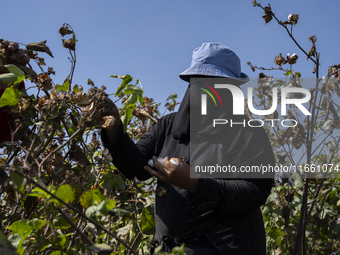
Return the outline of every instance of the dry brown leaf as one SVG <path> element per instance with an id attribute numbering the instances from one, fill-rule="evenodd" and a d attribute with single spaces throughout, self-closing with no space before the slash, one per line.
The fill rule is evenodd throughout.
<path id="1" fill-rule="evenodd" d="M 38 43 L 31 43 L 26 45 L 26 49 L 28 50 L 44 52 L 51 56 L 52 57 L 54 57 L 48 46 L 46 44 L 47 41 L 45 40 L 43 41 L 42 41 Z"/>
<path id="2" fill-rule="evenodd" d="M 316 47 L 313 43 L 313 45 L 309 51 L 308 54 L 307 59 L 308 61 L 308 58 L 313 57 L 311 56 L 316 57 Z"/>
<path id="3" fill-rule="evenodd" d="M 265 19 L 266 24 L 272 20 L 273 12 L 271 11 L 271 7 L 269 3 L 268 6 L 264 7 L 265 14 L 261 17 Z"/>
<path id="4" fill-rule="evenodd" d="M 62 46 L 71 50 L 75 50 L 75 41 L 74 37 L 66 41 L 67 40 L 63 39 L 61 40 L 63 41 Z"/>
<path id="5" fill-rule="evenodd" d="M 71 34 L 74 32 L 72 31 L 71 31 L 67 25 L 63 25 L 59 30 L 59 33 L 63 36 L 68 35 L 66 34 Z"/>
<path id="6" fill-rule="evenodd" d="M 44 62 L 44 58 L 38 58 L 38 65 L 46 65 L 45 60 Z"/>
<path id="7" fill-rule="evenodd" d="M 74 96 L 74 101 L 78 106 L 83 107 L 87 106 L 91 103 L 89 97 L 87 93 L 83 92 L 77 92 Z"/>
<path id="8" fill-rule="evenodd" d="M 24 66 L 20 65 L 22 66 L 19 66 L 19 70 L 20 68 L 25 74 L 27 76 L 33 80 L 34 81 L 36 81 L 38 76 L 36 72 L 32 69 L 28 67 Z"/>
<path id="9" fill-rule="evenodd" d="M 51 80 L 47 73 L 42 73 L 38 75 L 37 80 L 38 84 L 41 88 L 45 90 L 49 90 L 52 89 L 52 85 Z"/>
<path id="10" fill-rule="evenodd" d="M 340 90 L 339 85 L 335 82 L 337 81 L 331 80 L 330 79 L 329 83 L 332 90 L 340 97 Z"/>
<path id="11" fill-rule="evenodd" d="M 275 64 L 280 66 L 286 63 L 287 63 L 287 61 L 284 57 L 283 59 L 281 52 L 279 55 L 275 57 L 274 62 Z"/>

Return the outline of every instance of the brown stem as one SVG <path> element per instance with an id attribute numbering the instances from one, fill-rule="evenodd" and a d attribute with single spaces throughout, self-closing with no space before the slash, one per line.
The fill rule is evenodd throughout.
<path id="1" fill-rule="evenodd" d="M 316 61 L 309 56 L 308 54 L 300 45 L 295 39 L 292 34 L 287 27 L 287 26 L 280 21 L 278 19 L 275 15 L 274 12 L 272 15 L 279 24 L 284 27 L 288 34 L 294 42 L 303 53 L 316 64 L 317 64 L 317 61 Z M 262 5 L 258 3 L 257 6 L 258 6 L 264 10 L 264 6 L 263 8 Z"/>

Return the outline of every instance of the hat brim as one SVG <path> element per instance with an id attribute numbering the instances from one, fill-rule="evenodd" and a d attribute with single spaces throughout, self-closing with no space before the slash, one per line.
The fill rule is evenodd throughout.
<path id="1" fill-rule="evenodd" d="M 241 85 L 249 81 L 249 77 L 244 73 L 241 72 L 241 77 L 237 77 L 236 75 L 225 69 L 209 64 L 200 64 L 198 65 L 192 66 L 187 69 L 181 73 L 179 75 L 182 80 L 189 82 L 191 77 L 203 76 L 231 78 L 231 79 L 235 80 L 236 83 Z"/>

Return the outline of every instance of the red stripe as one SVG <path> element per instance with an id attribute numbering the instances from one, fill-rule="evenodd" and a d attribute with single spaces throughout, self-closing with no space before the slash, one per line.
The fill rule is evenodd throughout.
<path id="1" fill-rule="evenodd" d="M 222 107 L 222 102 L 220 98 L 220 97 L 217 92 L 214 88 L 207 84 L 202 83 L 204 84 L 202 85 L 204 85 L 211 89 L 218 98 L 220 102 L 220 103 Z"/>

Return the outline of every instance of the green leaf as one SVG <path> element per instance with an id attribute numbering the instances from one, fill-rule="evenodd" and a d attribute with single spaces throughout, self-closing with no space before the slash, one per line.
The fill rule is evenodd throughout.
<path id="1" fill-rule="evenodd" d="M 13 188 L 21 193 L 24 193 L 24 190 L 25 178 L 20 175 L 20 174 L 13 172 L 11 172 L 10 179 L 10 184 Z"/>
<path id="2" fill-rule="evenodd" d="M 129 121 L 132 115 L 134 109 L 134 105 L 133 107 L 127 108 L 126 108 L 124 116 L 122 118 L 124 132 L 126 132 L 127 127 L 129 123 Z"/>
<path id="3" fill-rule="evenodd" d="M 74 200 L 76 196 L 76 192 L 75 191 L 70 185 L 66 184 L 59 187 L 58 188 L 55 192 L 54 195 L 55 195 L 59 198 L 63 200 L 64 202 L 68 203 L 72 203 Z M 59 201 L 58 202 L 59 204 Z"/>
<path id="4" fill-rule="evenodd" d="M 50 196 L 49 194 L 42 189 L 40 188 L 36 188 L 31 191 L 33 192 L 27 195 L 28 196 L 32 196 L 40 198 L 49 198 Z"/>
<path id="5" fill-rule="evenodd" d="M 67 92 L 69 89 L 70 85 L 69 80 L 69 75 L 64 82 L 63 85 L 61 85 L 57 84 L 55 88 L 60 91 L 62 91 Z"/>
<path id="6" fill-rule="evenodd" d="M 287 72 L 283 75 L 288 76 L 292 74 L 294 70 L 289 71 L 291 70 L 287 70 Z"/>
<path id="7" fill-rule="evenodd" d="M 57 238 L 57 242 L 54 237 L 52 238 L 51 243 L 56 246 L 57 246 L 59 242 L 59 244 L 62 248 L 66 248 L 65 246 L 68 241 L 68 235 L 58 235 Z"/>
<path id="8" fill-rule="evenodd" d="M 134 108 L 140 98 L 143 97 L 143 92 L 141 89 L 134 92 L 134 93 L 130 95 L 127 99 L 122 105 L 122 109 L 133 107 Z"/>
<path id="9" fill-rule="evenodd" d="M 68 131 L 70 135 L 74 134 L 78 129 L 78 128 L 79 127 L 73 126 L 69 128 Z M 82 135 L 83 135 L 82 132 L 79 132 L 75 137 L 78 141 L 82 141 L 83 140 Z"/>
<path id="10" fill-rule="evenodd" d="M 106 216 L 107 216 L 108 212 L 109 211 L 113 209 L 114 208 L 115 208 L 116 203 L 117 202 L 111 199 L 108 200 L 104 201 L 102 201 L 97 207 L 98 211 L 101 215 Z"/>
<path id="11" fill-rule="evenodd" d="M 41 220 L 36 218 L 34 219 L 33 220 L 29 222 L 29 225 L 33 227 L 33 229 L 37 229 L 38 230 L 42 228 L 44 225 L 45 227 L 46 221 L 47 220 Z"/>
<path id="12" fill-rule="evenodd" d="M 120 191 L 124 191 L 125 189 L 125 183 L 121 176 L 119 175 L 114 175 L 113 182 L 115 184 L 113 184 L 115 188 L 116 189 Z"/>
<path id="13" fill-rule="evenodd" d="M 117 215 L 118 217 L 122 216 L 120 217 L 125 218 L 131 215 L 131 212 L 120 208 L 115 208 L 111 210 L 110 209 L 110 214 L 113 215 Z"/>
<path id="14" fill-rule="evenodd" d="M 105 173 L 102 177 L 102 181 L 103 180 L 100 184 L 102 187 L 109 191 L 113 189 L 114 187 L 114 180 L 113 182 L 114 174 L 110 172 L 109 173 Z"/>
<path id="15" fill-rule="evenodd" d="M 54 251 L 48 255 L 66 255 L 66 253 L 62 252 L 62 253 L 59 251 Z"/>
<path id="16" fill-rule="evenodd" d="M 338 236 L 339 232 L 339 223 L 338 225 L 337 221 L 332 221 L 330 224 L 331 231 L 332 231 L 334 235 Z"/>
<path id="17" fill-rule="evenodd" d="M 118 190 L 123 191 L 125 190 L 125 185 L 124 181 L 121 176 L 108 172 L 110 173 L 105 173 L 102 178 L 103 180 L 100 184 L 101 186 L 107 190 L 111 190 L 114 188 Z"/>
<path id="18" fill-rule="evenodd" d="M 17 89 L 13 87 L 10 87 L 6 88 L 0 99 L 0 108 L 4 106 L 16 106 L 19 102 L 19 98 L 21 94 L 21 92 Z"/>
<path id="19" fill-rule="evenodd" d="M 77 84 L 73 86 L 73 92 L 75 93 L 83 91 L 82 87 L 77 85 Z"/>
<path id="20" fill-rule="evenodd" d="M 8 227 L 7 228 L 12 231 L 12 234 L 18 234 L 23 237 L 27 237 L 33 230 L 34 229 L 29 223 L 26 219 L 22 219 L 14 222 Z"/>
<path id="21" fill-rule="evenodd" d="M 25 75 L 23 71 L 21 71 L 17 66 L 10 64 L 12 65 L 5 65 L 4 67 L 8 69 L 11 72 L 9 73 L 0 74 L 0 80 L 2 83 L 9 84 L 13 84 L 13 85 L 17 84 L 21 82 L 25 79 Z"/>
<path id="22" fill-rule="evenodd" d="M 340 200 L 338 200 L 336 206 L 339 207 L 340 207 Z"/>
<path id="23" fill-rule="evenodd" d="M 92 206 L 91 206 L 86 209 L 85 214 L 88 217 L 96 221 L 98 221 L 98 218 L 100 215 L 98 211 L 98 209 L 96 205 Z"/>
<path id="24" fill-rule="evenodd" d="M 53 224 L 54 228 L 59 229 L 67 229 L 71 226 L 65 218 L 61 215 L 58 215 L 53 218 Z"/>
<path id="25" fill-rule="evenodd" d="M 103 243 L 101 244 L 96 244 L 89 247 L 89 249 L 93 251 L 94 252 L 99 253 L 104 252 L 102 253 L 109 254 L 111 253 L 115 250 L 108 245 Z"/>
<path id="26" fill-rule="evenodd" d="M 155 228 L 156 222 L 154 216 L 154 205 L 150 205 L 148 206 L 143 208 L 141 218 L 142 232 L 147 235 L 153 235 L 155 232 Z"/>
<path id="27" fill-rule="evenodd" d="M 301 78 L 301 73 L 299 72 L 295 72 L 295 76 L 298 78 Z"/>
<path id="28" fill-rule="evenodd" d="M 123 79 L 122 83 L 121 84 L 117 90 L 115 94 L 116 97 L 129 83 L 130 82 L 132 81 L 132 77 L 130 75 L 126 74 L 125 76 L 117 75 L 118 76 L 112 75 L 109 77 L 115 78 L 119 78 Z"/>
<path id="29" fill-rule="evenodd" d="M 79 200 L 80 200 L 80 204 L 85 208 L 87 208 L 90 206 L 94 205 L 94 204 L 96 201 L 98 205 L 101 201 L 106 200 L 106 197 L 103 195 L 101 193 L 99 189 L 100 188 L 97 188 L 91 191 L 87 191 L 83 192 Z"/>

